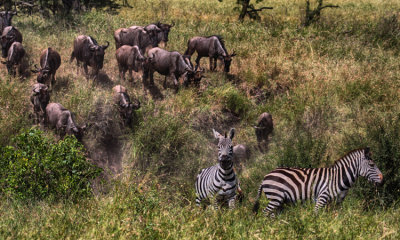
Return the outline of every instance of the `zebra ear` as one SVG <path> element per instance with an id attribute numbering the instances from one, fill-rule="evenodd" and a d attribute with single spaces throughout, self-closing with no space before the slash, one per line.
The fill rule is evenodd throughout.
<path id="1" fill-rule="evenodd" d="M 224 137 L 214 129 L 212 129 L 213 131 L 214 137 L 217 139 L 221 139 L 219 138 Z"/>
<path id="2" fill-rule="evenodd" d="M 232 140 L 234 136 L 235 132 L 235 130 L 236 129 L 232 128 L 229 133 L 229 138 Z"/>

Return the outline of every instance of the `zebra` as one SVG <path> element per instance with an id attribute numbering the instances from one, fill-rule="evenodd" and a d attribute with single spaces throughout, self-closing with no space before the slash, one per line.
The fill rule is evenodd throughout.
<path id="1" fill-rule="evenodd" d="M 316 214 L 321 207 L 336 199 L 337 204 L 342 202 L 351 186 L 355 183 L 356 179 L 360 176 L 366 177 L 371 182 L 378 184 L 382 183 L 383 179 L 383 175 L 371 158 L 370 148 L 366 148 L 353 150 L 335 162 L 332 167 L 324 168 L 277 168 L 265 176 L 259 188 L 255 203 L 253 208 L 253 212 L 257 212 L 259 208 L 259 201 L 262 190 L 269 200 L 267 207 L 263 210 L 265 214 L 273 218 L 275 216 L 274 211 L 280 209 L 283 203 L 289 202 L 294 203 L 299 200 L 304 201 L 311 198 L 316 204 L 314 210 Z"/>
<path id="2" fill-rule="evenodd" d="M 214 138 L 218 139 L 218 164 L 201 170 L 197 177 L 195 185 L 196 193 L 196 205 L 200 206 L 202 200 L 212 200 L 215 208 L 217 211 L 219 203 L 227 203 L 230 209 L 234 208 L 235 206 L 236 191 L 238 191 L 240 196 L 242 196 L 242 192 L 239 186 L 238 178 L 236 176 L 233 166 L 233 147 L 232 142 L 235 132 L 234 128 L 232 128 L 229 133 L 229 137 L 222 135 L 213 129 Z"/>

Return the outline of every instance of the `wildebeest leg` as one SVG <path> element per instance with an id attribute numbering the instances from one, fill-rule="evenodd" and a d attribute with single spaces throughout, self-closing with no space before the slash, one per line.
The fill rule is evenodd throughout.
<path id="1" fill-rule="evenodd" d="M 55 83 L 55 73 L 52 73 L 51 76 L 51 87 L 52 89 Z"/>
<path id="2" fill-rule="evenodd" d="M 134 80 L 132 73 L 132 69 L 130 66 L 129 71 L 129 77 L 130 77 L 129 81 L 133 82 Z"/>
<path id="3" fill-rule="evenodd" d="M 217 58 L 214 58 L 214 64 L 213 69 L 215 72 L 217 65 Z"/>
<path id="4" fill-rule="evenodd" d="M 154 85 L 154 80 L 153 75 L 154 77 L 154 71 L 152 70 L 149 71 L 150 75 L 150 85 Z"/>
<path id="5" fill-rule="evenodd" d="M 83 63 L 83 67 L 86 75 L 88 75 L 88 67 L 86 63 Z"/>
<path id="6" fill-rule="evenodd" d="M 196 62 L 196 66 L 195 69 L 197 70 L 200 66 L 200 61 L 201 57 L 198 55 L 195 61 Z"/>
<path id="7" fill-rule="evenodd" d="M 167 80 L 167 76 L 165 76 L 163 84 L 163 88 L 166 89 L 167 85 L 166 84 Z"/>
<path id="8" fill-rule="evenodd" d="M 119 67 L 119 71 L 120 77 L 124 82 L 125 80 L 125 72 L 126 72 L 124 68 L 120 65 L 117 67 Z"/>
<path id="9" fill-rule="evenodd" d="M 172 77 L 174 84 L 176 92 L 177 92 L 179 87 L 179 82 L 178 84 L 177 78 L 180 76 L 176 76 L 173 71 L 170 75 Z"/>
<path id="10" fill-rule="evenodd" d="M 76 59 L 77 70 L 77 74 L 79 74 L 80 64 L 81 63 L 77 60 Z"/>

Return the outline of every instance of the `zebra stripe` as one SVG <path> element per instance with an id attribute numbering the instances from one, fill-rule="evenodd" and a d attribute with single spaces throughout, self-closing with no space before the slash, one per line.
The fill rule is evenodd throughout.
<path id="1" fill-rule="evenodd" d="M 297 201 L 304 201 L 310 199 L 316 202 L 315 211 L 324 206 L 328 203 L 334 200 L 338 203 L 342 202 L 348 192 L 359 176 L 365 176 L 370 182 L 381 183 L 383 179 L 382 174 L 372 160 L 369 148 L 354 150 L 335 162 L 334 165 L 328 168 L 277 168 L 265 176 L 259 188 L 253 211 L 257 212 L 259 205 L 259 199 L 263 191 L 269 200 L 268 206 L 264 209 L 264 212 L 274 218 L 274 211 L 279 208 L 286 202 L 293 203 Z"/>
<path id="2" fill-rule="evenodd" d="M 233 166 L 233 160 L 232 162 L 233 152 L 232 139 L 234 136 L 234 129 L 232 128 L 229 134 L 229 138 L 223 136 L 213 129 L 215 138 L 219 140 L 218 147 L 218 164 L 201 170 L 197 177 L 195 185 L 196 191 L 196 204 L 199 206 L 203 200 L 213 200 L 215 209 L 218 209 L 218 203 L 227 203 L 230 208 L 234 208 L 236 193 L 237 188 L 238 190 L 238 182 Z"/>

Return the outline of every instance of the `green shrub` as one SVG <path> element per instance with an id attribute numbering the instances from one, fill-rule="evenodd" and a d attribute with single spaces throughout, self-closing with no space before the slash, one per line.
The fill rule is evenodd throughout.
<path id="1" fill-rule="evenodd" d="M 202 142 L 199 138 L 198 134 L 189 128 L 186 127 L 181 119 L 162 113 L 149 118 L 142 122 L 140 127 L 136 131 L 134 138 L 135 145 L 134 152 L 137 157 L 134 161 L 141 170 L 146 170 L 151 169 L 159 173 L 170 175 L 170 174 L 184 176 L 194 176 L 197 171 L 199 163 L 197 160 L 202 147 Z M 191 175 L 187 172 L 194 172 Z"/>
<path id="2" fill-rule="evenodd" d="M 14 146 L 7 146 L 0 149 L 1 156 L 0 167 L 0 193 L 23 200 L 27 199 L 38 200 L 47 199 L 51 200 L 64 199 L 73 199 L 90 195 L 91 191 L 90 181 L 99 175 L 101 170 L 93 165 L 86 161 L 83 146 L 77 141 L 75 137 L 68 136 L 57 143 L 53 143 L 47 138 L 43 136 L 40 130 L 33 128 L 15 137 L 12 141 Z"/>
<path id="3" fill-rule="evenodd" d="M 372 158 L 382 173 L 384 178 L 384 182 L 383 185 L 377 188 L 371 187 L 371 183 L 365 181 L 361 181 L 357 189 L 356 194 L 365 199 L 367 199 L 366 204 L 369 206 L 381 205 L 382 206 L 389 206 L 393 204 L 399 204 L 400 194 L 400 168 L 398 167 L 400 164 L 400 114 L 387 113 L 382 116 L 376 114 L 370 113 L 369 119 L 365 123 L 366 134 L 363 136 L 356 134 L 346 136 L 344 144 L 353 148 L 367 146 L 371 146 Z"/>
<path id="4" fill-rule="evenodd" d="M 279 151 L 279 158 L 278 166 L 287 167 L 323 167 L 327 166 L 328 162 L 325 155 L 327 148 L 327 143 L 326 139 L 322 136 L 314 137 L 310 130 L 298 124 L 291 133 L 289 133 L 287 140 L 283 140 L 282 151 Z"/>
<path id="5" fill-rule="evenodd" d="M 235 88 L 230 88 L 229 90 L 224 92 L 224 100 L 225 108 L 229 111 L 238 116 L 242 116 L 242 117 L 249 111 L 251 104 L 247 97 L 245 96 L 241 93 Z"/>

